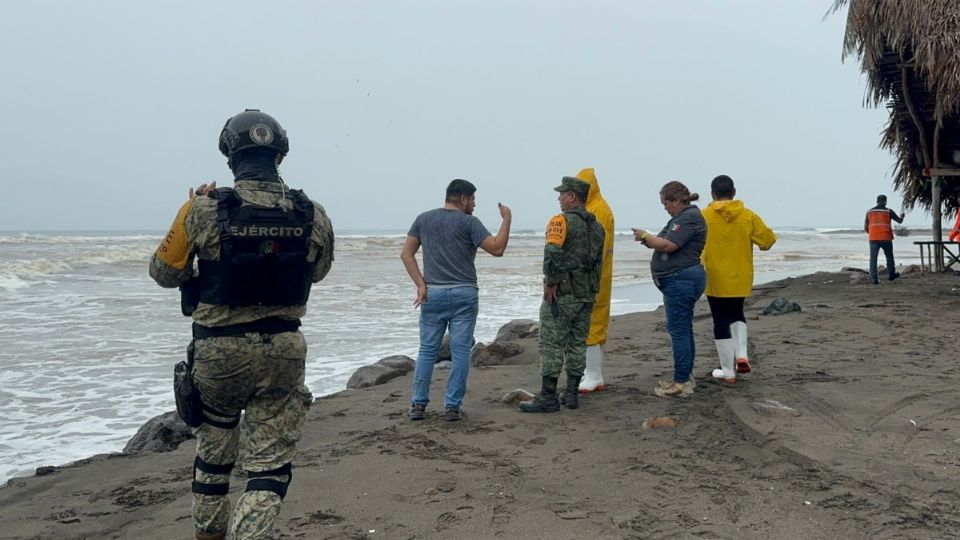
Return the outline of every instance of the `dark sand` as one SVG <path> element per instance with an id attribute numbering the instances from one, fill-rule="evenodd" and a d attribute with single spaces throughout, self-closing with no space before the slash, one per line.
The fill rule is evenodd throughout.
<path id="1" fill-rule="evenodd" d="M 696 394 L 686 399 L 661 399 L 652 393 L 656 380 L 671 375 L 670 349 L 661 311 L 616 317 L 612 323 L 605 372 L 608 391 L 581 398 L 581 409 L 541 415 L 524 414 L 497 401 L 502 394 L 519 387 L 536 390 L 540 382 L 535 364 L 472 369 L 463 422 L 444 422 L 439 405 L 447 371 L 438 369 L 427 419 L 417 424 L 406 420 L 410 375 L 370 389 L 342 392 L 316 402 L 309 416 L 292 485 L 278 522 L 281 538 L 845 538 L 955 538 L 960 536 L 960 380 L 958 344 L 960 325 L 960 276 L 909 274 L 894 283 L 850 285 L 847 273 L 822 273 L 763 286 L 748 303 L 754 372 L 741 378 L 734 387 L 720 387 L 708 378 L 716 361 L 709 315 L 701 304 L 695 324 L 698 349 Z M 42 476 L 12 479 L 0 492 L 0 538 L 192 538 L 189 484 L 194 449 L 188 442 L 175 452 L 137 456 L 98 456 Z M 751 320 L 779 295 L 801 304 L 803 312 Z M 751 405 L 769 398 L 797 410 L 800 416 L 768 416 Z M 645 417 L 674 416 L 677 428 L 642 429 Z M 525 355 L 536 361 L 536 341 L 524 340 Z M 231 489 L 234 500 L 245 481 L 235 475 Z"/>

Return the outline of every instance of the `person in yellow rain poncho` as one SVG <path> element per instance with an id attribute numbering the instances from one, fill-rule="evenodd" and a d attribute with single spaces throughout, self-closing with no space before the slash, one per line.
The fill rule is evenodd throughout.
<path id="1" fill-rule="evenodd" d="M 606 343 L 609 324 L 613 266 L 614 233 L 614 214 L 602 195 L 593 168 L 584 168 L 575 177 L 590 185 L 586 206 L 587 211 L 593 214 L 604 229 L 603 259 L 600 277 L 600 288 L 596 297 L 591 317 L 589 333 L 587 337 L 586 364 L 583 377 L 579 386 L 579 393 L 587 393 L 604 390 L 604 383 L 602 374 L 603 358 L 602 346 Z"/>
<path id="2" fill-rule="evenodd" d="M 729 176 L 721 175 L 712 180 L 711 189 L 713 200 L 702 212 L 707 225 L 708 235 L 702 258 L 707 275 L 706 294 L 713 320 L 715 341 L 721 368 L 713 370 L 713 377 L 722 383 L 733 384 L 738 373 L 747 373 L 751 371 L 747 347 L 747 326 L 743 311 L 745 298 L 750 296 L 753 284 L 753 245 L 764 251 L 769 250 L 777 240 L 776 236 L 757 214 L 744 206 L 742 201 L 734 199 L 736 192 L 733 181 Z"/>

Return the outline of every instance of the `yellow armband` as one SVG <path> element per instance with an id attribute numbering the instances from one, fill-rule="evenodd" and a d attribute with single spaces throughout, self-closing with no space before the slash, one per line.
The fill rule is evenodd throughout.
<path id="1" fill-rule="evenodd" d="M 565 217 L 561 214 L 558 214 L 551 219 L 547 226 L 546 237 L 546 243 L 556 245 L 554 246 L 562 247 L 565 241 L 567 233 L 567 226 Z"/>

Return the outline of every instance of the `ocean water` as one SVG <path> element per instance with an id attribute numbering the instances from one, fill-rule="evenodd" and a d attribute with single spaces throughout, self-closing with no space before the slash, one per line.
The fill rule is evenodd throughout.
<path id="1" fill-rule="evenodd" d="M 0 232 L 0 358 L 0 483 L 11 477 L 32 474 L 37 466 L 62 464 L 99 453 L 120 451 L 137 429 L 150 418 L 174 408 L 171 386 L 173 365 L 184 357 L 191 322 L 180 315 L 178 291 L 159 288 L 147 275 L 148 260 L 165 231 L 133 232 Z M 416 292 L 399 259 L 404 231 L 348 232 L 338 233 L 336 261 L 327 279 L 314 287 L 302 329 L 309 345 L 306 380 L 316 397 L 342 390 L 355 369 L 396 353 L 415 357 L 418 344 L 417 311 L 411 306 Z M 537 319 L 540 298 L 542 231 L 514 231 L 505 257 L 495 258 L 482 252 L 477 256 L 481 304 L 476 340 L 489 343 L 503 324 L 517 318 Z M 771 251 L 756 253 L 757 282 L 850 266 L 867 267 L 867 246 L 864 234 L 853 227 L 845 229 L 778 228 L 779 241 Z M 634 242 L 628 231 L 616 235 L 612 313 L 617 314 L 656 309 L 661 299 L 649 276 L 650 251 Z M 894 242 L 898 263 L 917 263 L 918 258 L 908 236 Z"/>

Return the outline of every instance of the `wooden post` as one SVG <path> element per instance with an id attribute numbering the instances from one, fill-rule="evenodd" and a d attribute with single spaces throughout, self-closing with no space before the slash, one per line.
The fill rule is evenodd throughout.
<path id="1" fill-rule="evenodd" d="M 910 72 L 901 52 L 901 89 L 906 107 L 918 131 L 919 141 L 923 159 L 923 166 L 927 171 L 938 164 L 933 157 L 938 153 L 938 148 L 934 148 L 931 156 L 931 148 L 928 143 L 925 124 L 921 119 L 913 103 L 910 88 Z M 939 176 L 931 174 L 931 212 L 933 216 L 933 240 L 937 242 L 941 241 L 941 212 Z M 933 251 L 935 262 L 931 264 L 931 271 L 943 272 L 943 255 L 942 246 L 934 244 Z M 935 138 L 939 138 L 939 134 L 935 131 Z"/>
<path id="2" fill-rule="evenodd" d="M 940 184 L 942 176 L 931 176 L 931 212 L 933 216 L 933 240 L 938 242 L 942 241 L 941 187 Z M 934 272 L 944 272 L 943 257 L 943 246 L 936 243 L 933 247 L 933 256 L 934 260 L 933 267 Z"/>

